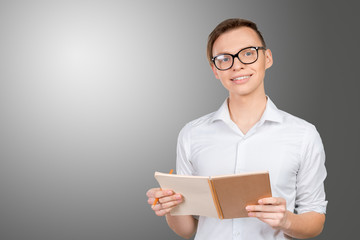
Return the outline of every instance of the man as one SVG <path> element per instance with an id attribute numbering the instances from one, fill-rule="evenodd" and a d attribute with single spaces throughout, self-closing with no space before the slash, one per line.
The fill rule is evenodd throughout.
<path id="1" fill-rule="evenodd" d="M 325 155 L 320 137 L 314 126 L 303 120 L 279 110 L 265 93 L 264 86 L 265 71 L 273 65 L 272 51 L 266 48 L 265 42 L 255 23 L 242 19 L 228 19 L 218 25 L 209 36 L 207 52 L 210 65 L 215 76 L 229 92 L 229 96 L 219 110 L 188 123 L 179 133 L 177 156 L 177 173 L 187 175 L 202 175 L 206 176 L 269 170 L 273 197 L 260 199 L 257 205 L 246 206 L 249 218 L 228 219 L 224 220 L 200 216 L 199 218 L 192 216 L 170 216 L 169 211 L 183 201 L 182 196 L 170 190 L 151 189 L 147 192 L 148 203 L 152 204 L 155 198 L 159 198 L 159 203 L 153 209 L 157 215 L 166 217 L 169 227 L 182 237 L 189 238 L 196 232 L 196 239 L 276 239 L 309 238 L 321 233 L 325 219 L 326 204 L 323 182 L 326 178 Z"/>

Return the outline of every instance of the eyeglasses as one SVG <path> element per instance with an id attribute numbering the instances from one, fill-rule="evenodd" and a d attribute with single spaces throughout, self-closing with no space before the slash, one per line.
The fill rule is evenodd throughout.
<path id="1" fill-rule="evenodd" d="M 214 64 L 217 69 L 222 71 L 230 69 L 233 66 L 235 57 L 237 57 L 241 63 L 246 64 L 251 64 L 257 61 L 258 57 L 258 51 L 259 49 L 266 50 L 266 48 L 262 47 L 249 47 L 242 49 L 237 53 L 233 55 L 234 54 L 221 54 L 216 56 L 212 58 L 212 60 Z"/>

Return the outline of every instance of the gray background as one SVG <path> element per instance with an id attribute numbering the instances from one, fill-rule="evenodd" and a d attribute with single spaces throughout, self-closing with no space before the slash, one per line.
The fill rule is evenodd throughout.
<path id="1" fill-rule="evenodd" d="M 232 17 L 249 18 L 257 23 L 273 53 L 275 63 L 266 75 L 266 91 L 278 107 L 315 124 L 322 137 L 327 155 L 328 178 L 325 183 L 329 202 L 326 225 L 322 235 L 315 239 L 348 239 L 354 235 L 357 227 L 359 190 L 354 182 L 358 175 L 359 149 L 359 46 L 358 17 L 355 6 L 345 1 L 253 1 L 114 1 L 0 1 L 0 239 L 71 240 L 154 239 L 181 239 L 169 230 L 163 218 L 155 216 L 147 204 L 145 194 L 147 189 L 157 185 L 153 177 L 156 170 L 165 172 L 175 167 L 175 153 L 177 134 L 185 123 L 217 109 L 227 96 L 227 92 L 213 76 L 206 59 L 205 49 L 208 34 L 222 20 Z"/>

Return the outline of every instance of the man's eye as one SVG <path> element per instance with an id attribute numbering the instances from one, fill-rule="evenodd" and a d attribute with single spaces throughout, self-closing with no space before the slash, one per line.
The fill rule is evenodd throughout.
<path id="1" fill-rule="evenodd" d="M 246 53 L 245 51 L 244 56 L 248 57 L 253 55 L 254 54 L 250 51 L 247 52 Z"/>
<path id="2" fill-rule="evenodd" d="M 216 59 L 221 62 L 229 62 L 231 60 L 230 57 L 226 56 L 220 56 Z"/>

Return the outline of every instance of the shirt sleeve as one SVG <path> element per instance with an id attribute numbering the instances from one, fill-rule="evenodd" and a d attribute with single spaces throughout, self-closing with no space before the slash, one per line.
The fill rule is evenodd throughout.
<path id="1" fill-rule="evenodd" d="M 190 159 L 191 154 L 190 153 L 190 127 L 188 123 L 180 132 L 178 138 L 177 147 L 176 168 L 177 174 L 182 175 L 194 175 L 194 169 Z M 193 214 L 193 218 L 199 220 L 199 216 Z"/>
<path id="2" fill-rule="evenodd" d="M 177 174 L 182 175 L 194 175 L 194 169 L 192 164 L 190 160 L 190 128 L 189 124 L 186 124 L 180 132 L 178 138 L 177 146 L 176 163 L 176 168 Z"/>
<path id="3" fill-rule="evenodd" d="M 325 198 L 324 181 L 326 177 L 327 173 L 325 166 L 325 154 L 322 142 L 319 134 L 313 125 L 307 132 L 304 137 L 300 168 L 297 175 L 297 188 L 295 204 L 295 211 L 299 214 L 312 211 L 320 213 L 326 213 L 327 202 Z"/>

